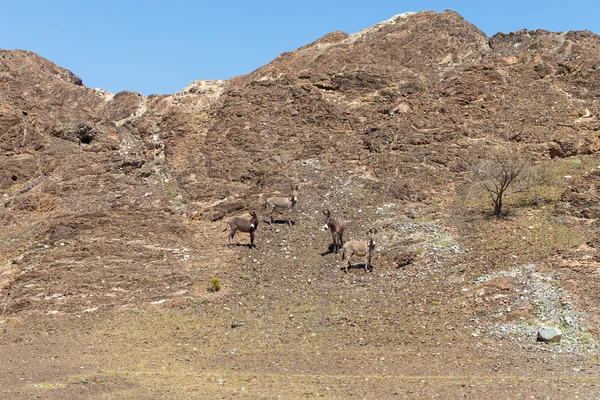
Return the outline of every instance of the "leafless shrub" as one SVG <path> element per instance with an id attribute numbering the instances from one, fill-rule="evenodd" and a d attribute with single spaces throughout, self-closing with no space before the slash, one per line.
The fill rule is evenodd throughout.
<path id="1" fill-rule="evenodd" d="M 534 178 L 529 172 L 529 165 L 518 153 L 510 152 L 506 150 L 497 150 L 477 164 L 474 169 L 474 173 L 476 177 L 475 185 L 484 189 L 487 193 L 492 201 L 494 208 L 493 215 L 499 217 L 502 212 L 503 203 L 510 188 L 516 188 L 516 190 L 526 190 L 534 184 Z"/>

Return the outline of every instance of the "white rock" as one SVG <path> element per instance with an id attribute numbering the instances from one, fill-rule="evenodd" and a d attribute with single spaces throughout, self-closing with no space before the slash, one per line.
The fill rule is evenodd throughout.
<path id="1" fill-rule="evenodd" d="M 538 332 L 537 340 L 544 342 L 558 342 L 561 340 L 562 334 L 561 330 L 557 328 L 545 325 L 540 328 Z"/>

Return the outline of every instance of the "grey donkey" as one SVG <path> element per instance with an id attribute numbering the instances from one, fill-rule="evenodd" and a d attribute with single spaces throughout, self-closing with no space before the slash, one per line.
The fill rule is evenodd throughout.
<path id="1" fill-rule="evenodd" d="M 273 213 L 276 209 L 279 211 L 291 211 L 295 209 L 296 204 L 298 200 L 298 185 L 294 186 L 291 186 L 292 192 L 289 197 L 271 197 L 266 200 L 265 206 L 269 213 L 270 223 L 273 223 Z M 287 221 L 289 225 L 293 224 L 289 218 Z"/>
<path id="2" fill-rule="evenodd" d="M 338 253 L 339 249 L 341 249 L 344 244 L 343 239 L 343 234 L 345 230 L 346 226 L 345 222 L 341 218 L 332 216 L 330 210 L 328 209 L 323 211 L 323 215 L 325 216 L 325 221 L 326 225 L 324 228 L 330 230 L 332 236 L 333 242 L 334 252 Z"/>
<path id="3" fill-rule="evenodd" d="M 375 229 L 369 229 L 368 233 L 370 237 L 365 241 L 351 241 L 347 242 L 343 245 L 342 260 L 346 258 L 348 259 L 348 265 L 345 266 L 345 272 L 347 273 L 349 267 L 352 267 L 351 262 L 351 257 L 354 255 L 361 257 L 366 257 L 366 261 L 364 265 L 365 272 L 372 268 L 371 263 L 371 259 L 375 249 L 375 235 L 378 231 Z"/>
<path id="4" fill-rule="evenodd" d="M 231 231 L 228 237 L 228 246 L 231 246 L 231 241 L 234 237 L 237 231 L 238 231 L 250 234 L 250 247 L 255 247 L 254 242 L 255 232 L 258 227 L 259 222 L 257 214 L 253 211 L 250 211 L 251 219 L 248 220 L 243 218 L 237 217 L 233 217 L 229 219 L 225 228 L 222 232 L 225 232 L 229 226 Z"/>

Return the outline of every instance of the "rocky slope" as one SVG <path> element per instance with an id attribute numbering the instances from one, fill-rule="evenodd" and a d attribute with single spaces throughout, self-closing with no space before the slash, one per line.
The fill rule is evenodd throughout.
<path id="1" fill-rule="evenodd" d="M 295 310 L 306 314 L 303 323 L 339 336 L 359 328 L 368 336 L 370 323 L 381 328 L 382 336 L 371 331 L 379 343 L 415 342 L 449 336 L 462 343 L 485 334 L 531 349 L 539 323 L 562 324 L 568 337 L 557 351 L 587 352 L 596 349 L 600 301 L 594 282 L 600 270 L 597 237 L 600 130 L 600 37 L 590 32 L 522 31 L 488 37 L 453 11 L 402 14 L 353 35 L 337 31 L 277 59 L 252 73 L 226 81 L 197 81 L 176 94 L 146 97 L 132 92 L 111 93 L 85 87 L 77 76 L 30 52 L 0 50 L 0 294 L 1 323 L 8 324 L 11 318 L 50 314 L 71 315 L 158 304 L 182 307 L 204 300 L 224 304 L 231 313 L 222 318 L 263 318 L 266 325 L 276 326 Z M 489 206 L 482 196 L 469 197 L 473 181 L 472 166 L 499 146 L 522 155 L 537 169 L 535 191 L 511 197 L 505 219 L 488 219 Z M 264 198 L 278 192 L 286 195 L 291 185 L 300 185 L 300 200 L 294 226 L 260 224 L 257 251 L 224 247 L 223 218 L 260 208 Z M 353 268 L 347 276 L 336 268 L 341 263 L 327 251 L 327 234 L 321 230 L 323 208 L 329 208 L 349 221 L 348 239 L 362 238 L 369 227 L 379 228 L 378 257 L 372 278 Z M 226 288 L 217 295 L 206 292 L 206 282 L 216 275 L 222 279 Z M 332 299 L 349 295 L 359 299 L 340 312 Z M 255 305 L 244 315 L 238 303 Z"/>

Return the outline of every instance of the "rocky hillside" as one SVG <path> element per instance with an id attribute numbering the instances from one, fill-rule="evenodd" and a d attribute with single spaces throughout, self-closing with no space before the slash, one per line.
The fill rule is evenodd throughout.
<path id="1" fill-rule="evenodd" d="M 352 35 L 337 31 L 276 59 L 252 73 L 226 81 L 196 81 L 175 95 L 145 96 L 130 92 L 112 93 L 86 87 L 76 75 L 28 51 L 0 51 L 0 301 L 1 319 L 52 314 L 68 315 L 156 304 L 188 305 L 204 299 L 236 302 L 240 296 L 264 305 L 253 310 L 276 324 L 278 313 L 269 317 L 268 308 L 285 311 L 314 291 L 322 306 L 328 302 L 315 287 L 345 295 L 356 282 L 383 295 L 372 301 L 372 318 L 378 321 L 418 320 L 426 312 L 436 330 L 445 330 L 448 320 L 469 328 L 466 338 L 486 334 L 527 344 L 539 323 L 561 324 L 570 335 L 562 349 L 594 349 L 600 320 L 600 298 L 594 283 L 600 271 L 598 244 L 600 164 L 600 37 L 590 32 L 522 31 L 488 37 L 454 11 L 404 13 Z M 521 155 L 534 168 L 537 177 L 532 189 L 507 197 L 506 216 L 490 219 L 491 206 L 483 193 L 473 193 L 473 166 L 499 148 Z M 255 209 L 264 217 L 263 200 L 274 193 L 285 195 L 298 183 L 300 198 L 294 226 L 262 224 L 257 234 L 258 250 L 248 257 L 246 248 L 226 249 L 223 219 Z M 379 230 L 378 254 L 372 283 L 356 268 L 347 275 L 337 269 L 341 263 L 326 251 L 328 236 L 321 229 L 321 211 L 327 207 L 349 221 L 347 239 L 362 238 L 371 226 Z M 350 306 L 347 316 L 327 316 L 312 309 L 318 326 L 361 324 L 360 310 Z M 208 297 L 205 282 L 219 275 L 227 286 L 218 298 Z M 403 337 L 427 335 L 420 327 L 403 331 Z M 282 296 L 277 287 L 293 287 L 292 294 Z M 266 305 L 252 295 L 268 294 Z"/>

